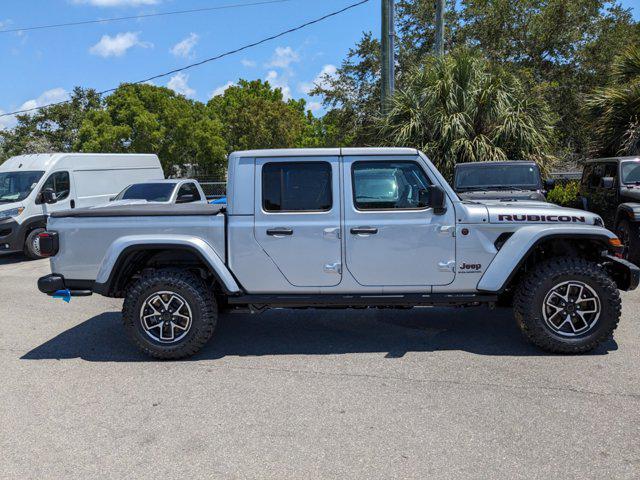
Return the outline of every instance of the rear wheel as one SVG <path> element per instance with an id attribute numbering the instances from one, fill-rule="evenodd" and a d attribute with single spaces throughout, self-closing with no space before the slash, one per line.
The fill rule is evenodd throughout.
<path id="1" fill-rule="evenodd" d="M 640 232 L 637 223 L 631 222 L 627 219 L 623 217 L 619 222 L 616 228 L 616 232 L 624 246 L 624 258 L 639 266 L 640 264 Z"/>
<path id="2" fill-rule="evenodd" d="M 618 324 L 621 312 L 621 303 L 617 287 L 602 268 L 595 263 L 582 258 L 554 258 L 544 262 L 524 277 L 516 292 L 514 303 L 514 313 L 521 330 L 527 339 L 544 350 L 559 353 L 580 353 L 589 351 L 611 337 Z"/>
<path id="3" fill-rule="evenodd" d="M 42 228 L 37 228 L 28 233 L 26 237 L 24 247 L 24 253 L 28 258 L 33 260 L 43 258 L 40 252 L 40 247 L 38 235 L 46 230 Z"/>
<path id="4" fill-rule="evenodd" d="M 133 341 L 144 353 L 159 359 L 177 359 L 193 355 L 201 349 L 211 337 L 215 329 L 217 318 L 216 303 L 212 293 L 200 278 L 186 271 L 167 269 L 156 271 L 141 278 L 129 288 L 123 306 L 123 322 L 128 334 Z"/>

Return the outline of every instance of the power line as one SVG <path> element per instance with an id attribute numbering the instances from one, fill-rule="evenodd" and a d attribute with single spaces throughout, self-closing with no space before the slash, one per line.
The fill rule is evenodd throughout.
<path id="1" fill-rule="evenodd" d="M 363 0 L 349 5 L 343 8 L 297 26 L 249 44 L 243 46 L 180 68 L 176 69 L 133 82 L 127 83 L 130 85 L 135 85 L 148 82 L 199 66 L 265 43 L 313 25 L 369 2 L 369 0 Z M 0 114 L 0 118 L 34 111 L 53 106 L 65 104 L 73 101 L 71 99 L 27 109 L 20 110 L 12 112 Z M 97 92 L 99 96 L 116 91 L 117 87 Z"/>
<path id="2" fill-rule="evenodd" d="M 195 13 L 244 7 L 271 4 L 289 2 L 293 0 L 265 0 L 249 3 L 243 3 L 223 5 L 212 7 L 206 7 L 195 9 L 165 12 L 150 14 L 145 14 L 130 16 L 88 20 L 82 21 L 43 25 L 0 30 L 0 34 L 5 33 L 19 32 L 57 28 L 84 25 L 105 23 L 128 20 L 167 16 Z"/>
<path id="3" fill-rule="evenodd" d="M 368 2 L 370 0 L 362 0 L 346 7 L 300 25 L 263 39 L 203 60 L 183 67 L 159 74 L 140 80 L 133 82 L 128 83 L 134 85 L 151 81 L 193 68 L 245 50 L 273 40 L 320 22 L 354 8 Z M 48 107 L 68 103 L 72 100 L 66 100 L 37 107 L 1 114 L 0 117 L 10 116 L 42 109 Z M 99 96 L 116 91 L 117 87 L 98 92 Z"/>

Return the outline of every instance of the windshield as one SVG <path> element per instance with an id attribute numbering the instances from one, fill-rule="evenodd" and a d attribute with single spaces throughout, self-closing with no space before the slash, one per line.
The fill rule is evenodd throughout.
<path id="1" fill-rule="evenodd" d="M 146 183 L 142 184 L 135 184 L 128 187 L 119 194 L 114 200 L 145 200 L 151 202 L 166 202 L 170 200 L 175 184 L 171 183 Z"/>
<path id="2" fill-rule="evenodd" d="M 22 201 L 27 198 L 42 177 L 44 173 L 43 171 L 20 171 L 18 172 L 0 172 L 0 203 L 10 203 Z"/>
<path id="3" fill-rule="evenodd" d="M 633 184 L 640 183 L 640 161 L 628 161 L 626 162 L 622 162 L 621 169 L 621 173 L 622 183 L 627 184 Z"/>
<path id="4" fill-rule="evenodd" d="M 455 175 L 455 185 L 456 189 L 484 189 L 491 188 L 506 189 L 509 187 L 514 187 L 518 189 L 524 189 L 537 190 L 540 186 L 540 174 L 537 166 L 528 163 L 523 165 L 516 165 L 510 164 L 506 165 L 476 166 L 458 166 Z"/>

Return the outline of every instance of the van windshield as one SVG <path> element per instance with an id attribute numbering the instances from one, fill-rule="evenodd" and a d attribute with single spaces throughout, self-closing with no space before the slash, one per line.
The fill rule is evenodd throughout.
<path id="1" fill-rule="evenodd" d="M 0 172 L 0 203 L 11 203 L 21 201 L 28 197 L 44 174 L 44 171 L 22 171 L 18 172 Z"/>
<path id="2" fill-rule="evenodd" d="M 166 202 L 170 200 L 173 191 L 175 187 L 175 183 L 143 183 L 131 185 L 124 190 L 114 199 L 116 200 L 145 200 L 151 202 Z"/>

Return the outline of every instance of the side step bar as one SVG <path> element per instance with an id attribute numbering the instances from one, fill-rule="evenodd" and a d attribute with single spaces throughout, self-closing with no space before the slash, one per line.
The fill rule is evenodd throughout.
<path id="1" fill-rule="evenodd" d="M 493 302 L 497 302 L 497 295 L 453 294 L 403 294 L 369 295 L 358 294 L 354 295 L 316 294 L 308 295 L 304 294 L 288 295 L 244 295 L 227 297 L 230 305 L 251 305 L 278 308 L 312 308 L 385 307 L 440 306 L 474 305 Z"/>

